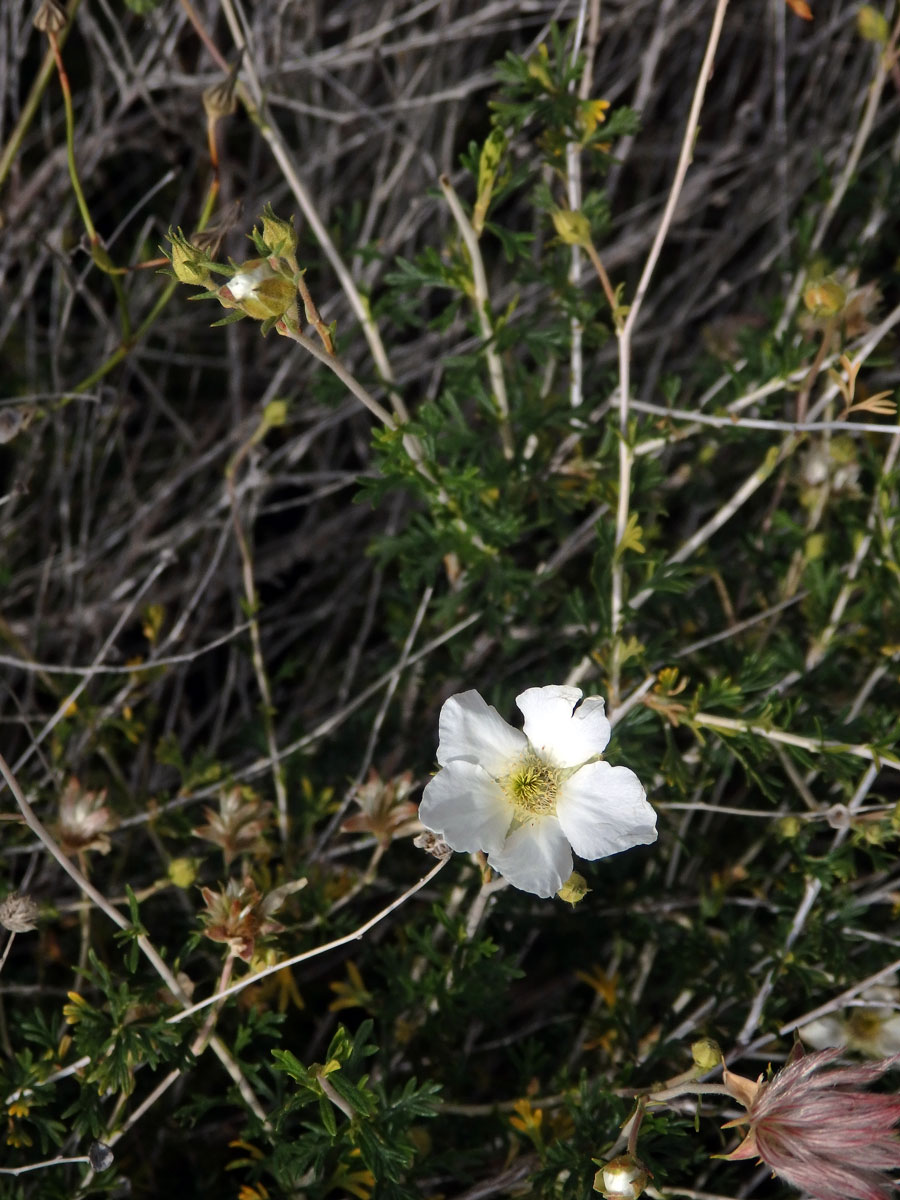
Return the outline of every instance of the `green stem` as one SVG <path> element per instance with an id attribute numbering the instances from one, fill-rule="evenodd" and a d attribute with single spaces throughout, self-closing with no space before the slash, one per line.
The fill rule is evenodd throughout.
<path id="1" fill-rule="evenodd" d="M 0 188 L 6 179 L 27 132 L 33 121 L 39 105 L 54 70 L 55 58 L 53 49 L 48 49 L 10 137 L 0 157 Z M 57 36 L 58 48 L 62 48 L 72 27 L 74 17 L 82 0 L 70 0 L 67 10 L 68 24 Z"/>
<path id="2" fill-rule="evenodd" d="M 83 192 L 78 174 L 75 157 L 74 134 L 74 115 L 69 82 L 62 59 L 59 38 L 51 31 L 48 36 L 55 61 L 62 91 L 65 109 L 67 158 L 70 177 L 78 206 L 87 233 L 92 246 L 96 245 L 99 240 Z"/>

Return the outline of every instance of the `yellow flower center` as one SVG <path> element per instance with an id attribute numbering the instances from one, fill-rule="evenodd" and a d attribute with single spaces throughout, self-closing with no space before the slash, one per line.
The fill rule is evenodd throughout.
<path id="1" fill-rule="evenodd" d="M 504 789 L 522 817 L 555 813 L 562 772 L 536 755 L 533 751 L 528 751 L 503 782 Z"/>

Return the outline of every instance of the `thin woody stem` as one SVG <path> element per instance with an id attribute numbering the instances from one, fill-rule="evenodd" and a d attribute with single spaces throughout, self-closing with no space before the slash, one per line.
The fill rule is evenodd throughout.
<path id="1" fill-rule="evenodd" d="M 482 337 L 490 382 L 499 421 L 500 437 L 505 458 L 510 459 L 514 456 L 514 449 L 505 379 L 501 360 L 495 346 L 495 335 L 490 316 L 490 300 L 486 274 L 477 236 L 448 177 L 441 174 L 439 181 L 442 192 L 458 227 L 469 256 L 474 290 L 474 306 Z"/>
<path id="2" fill-rule="evenodd" d="M 281 961 L 249 975 L 226 988 L 215 992 L 210 996 L 168 1019 L 168 1023 L 175 1024 L 205 1008 L 237 993 L 272 974 L 355 941 L 360 941 L 367 932 L 401 906 L 436 876 L 450 859 L 446 857 L 436 863 L 434 867 L 399 897 L 351 933 L 327 943 Z"/>
<path id="3" fill-rule="evenodd" d="M 728 0 L 717 0 L 706 48 L 698 75 L 674 177 L 659 225 L 624 323 L 618 335 L 619 385 L 618 392 L 619 476 L 615 545 L 616 549 L 611 572 L 611 631 L 613 643 L 609 691 L 613 704 L 618 703 L 621 665 L 620 633 L 624 609 L 624 555 L 622 550 L 628 528 L 633 450 L 628 441 L 628 427 L 631 383 L 630 376 L 632 335 L 654 271 L 670 228 L 693 154 L 701 110 L 723 23 Z"/>

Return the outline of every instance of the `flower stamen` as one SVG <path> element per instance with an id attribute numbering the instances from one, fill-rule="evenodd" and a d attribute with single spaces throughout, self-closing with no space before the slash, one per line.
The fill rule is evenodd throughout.
<path id="1" fill-rule="evenodd" d="M 503 782 L 504 789 L 522 816 L 543 815 L 555 813 L 562 772 L 533 753 L 525 755 Z"/>

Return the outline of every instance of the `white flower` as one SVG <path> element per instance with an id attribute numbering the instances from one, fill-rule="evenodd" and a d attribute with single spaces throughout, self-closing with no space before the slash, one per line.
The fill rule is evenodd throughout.
<path id="1" fill-rule="evenodd" d="M 817 1050 L 833 1047 L 845 1047 L 871 1058 L 887 1058 L 900 1053 L 900 991 L 896 986 L 874 985 L 861 993 L 859 999 L 868 1002 L 868 1005 L 851 1007 L 838 1014 L 826 1015 L 807 1024 L 798 1031 L 801 1041 Z"/>
<path id="2" fill-rule="evenodd" d="M 612 732 L 600 697 L 584 699 L 578 688 L 554 685 L 527 689 L 515 701 L 524 716 L 523 732 L 513 729 L 475 690 L 449 697 L 440 713 L 438 759 L 441 768 L 425 789 L 419 812 L 420 821 L 458 852 L 486 851 L 489 865 L 516 887 L 547 898 L 557 892 L 573 872 L 572 850 L 585 859 L 599 859 L 657 839 L 656 816 L 636 775 L 630 769 L 598 760 Z"/>

